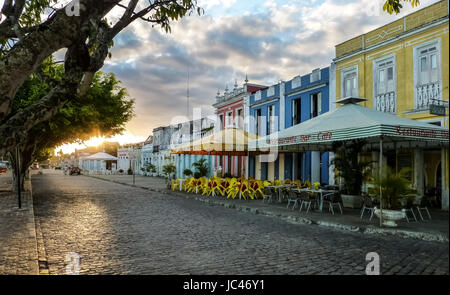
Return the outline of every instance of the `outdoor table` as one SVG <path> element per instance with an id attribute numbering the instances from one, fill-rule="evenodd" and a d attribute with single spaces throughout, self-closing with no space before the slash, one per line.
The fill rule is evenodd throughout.
<path id="1" fill-rule="evenodd" d="M 281 189 L 287 187 L 291 187 L 294 185 L 289 184 L 286 184 L 282 185 L 276 185 L 266 186 L 268 187 L 278 189 L 278 200 L 281 204 L 282 199 L 281 194 Z"/>
<path id="2" fill-rule="evenodd" d="M 302 189 L 298 189 L 298 191 L 304 191 L 316 193 L 319 193 L 320 195 L 319 209 L 318 211 L 322 212 L 323 206 L 323 201 L 324 193 L 330 193 L 334 192 L 336 191 L 332 190 L 316 189 L 304 188 Z"/>

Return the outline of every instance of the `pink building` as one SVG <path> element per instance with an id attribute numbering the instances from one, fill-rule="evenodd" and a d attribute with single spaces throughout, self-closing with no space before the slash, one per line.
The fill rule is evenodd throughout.
<path id="1" fill-rule="evenodd" d="M 250 95 L 260 90 L 268 88 L 265 86 L 248 83 L 247 78 L 243 87 L 238 87 L 237 82 L 235 82 L 233 90 L 229 91 L 227 86 L 223 95 L 218 92 L 216 97 L 216 101 L 213 105 L 216 109 L 219 124 L 221 129 L 230 127 L 244 129 L 244 117 L 248 115 L 243 112 L 247 109 L 245 105 L 248 101 Z M 217 156 L 215 159 L 215 165 L 216 171 L 220 166 L 223 173 L 229 173 L 233 176 L 245 176 L 245 169 L 246 157 L 236 156 Z"/>

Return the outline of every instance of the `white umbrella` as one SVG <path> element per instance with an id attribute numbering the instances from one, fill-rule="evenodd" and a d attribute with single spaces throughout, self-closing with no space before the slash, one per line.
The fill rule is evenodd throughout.
<path id="1" fill-rule="evenodd" d="M 100 152 L 93 155 L 87 156 L 89 157 L 84 158 L 84 160 L 117 160 L 118 158 L 111 155 L 103 152 Z"/>

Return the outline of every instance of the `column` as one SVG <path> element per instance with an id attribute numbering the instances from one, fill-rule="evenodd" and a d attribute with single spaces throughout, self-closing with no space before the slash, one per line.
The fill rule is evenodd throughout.
<path id="1" fill-rule="evenodd" d="M 441 209 L 447 211 L 449 211 L 449 167 L 449 149 L 447 148 L 442 148 L 441 153 L 441 171 L 442 175 L 441 179 L 442 185 L 442 205 Z"/>
<path id="2" fill-rule="evenodd" d="M 314 183 L 316 182 L 320 182 L 320 152 L 316 151 L 312 151 L 314 152 L 311 152 L 311 182 Z"/>
<path id="3" fill-rule="evenodd" d="M 298 157 L 300 156 L 302 156 L 298 154 L 300 153 L 293 153 L 292 158 L 292 180 L 294 181 L 298 179 L 299 179 L 298 170 L 299 170 L 298 163 Z"/>
<path id="4" fill-rule="evenodd" d="M 423 195 L 424 193 L 424 153 L 422 149 L 414 149 L 414 184 L 417 191 L 420 195 Z"/>
<path id="5" fill-rule="evenodd" d="M 280 153 L 278 154 L 279 158 L 279 180 L 284 180 L 284 167 L 285 169 L 284 164 L 285 164 L 284 161 L 284 155 L 286 154 L 282 153 Z"/>
<path id="6" fill-rule="evenodd" d="M 333 162 L 335 156 L 333 152 L 329 152 L 329 170 L 328 168 L 329 174 L 329 184 L 331 185 L 335 185 L 335 167 L 332 163 L 332 160 Z"/>

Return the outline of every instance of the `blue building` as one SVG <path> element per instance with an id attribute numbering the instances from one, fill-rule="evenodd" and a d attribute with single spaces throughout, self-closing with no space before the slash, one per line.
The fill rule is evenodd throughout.
<path id="1" fill-rule="evenodd" d="M 298 76 L 287 82 L 282 82 L 259 91 L 249 97 L 248 102 L 248 113 L 250 117 L 248 125 L 248 130 L 260 136 L 265 136 L 301 123 L 328 111 L 329 111 L 329 67 L 321 69 L 317 69 L 304 76 Z M 257 179 L 281 179 L 299 179 L 303 181 L 309 180 L 313 182 L 329 183 L 329 154 L 317 151 L 306 151 L 308 152 L 280 153 L 275 161 L 263 162 L 259 156 L 249 157 L 249 175 Z"/>

